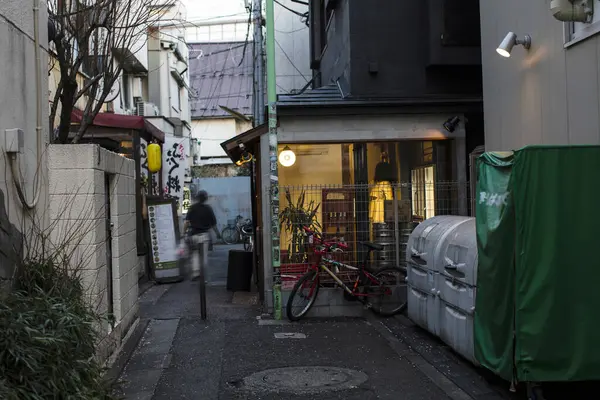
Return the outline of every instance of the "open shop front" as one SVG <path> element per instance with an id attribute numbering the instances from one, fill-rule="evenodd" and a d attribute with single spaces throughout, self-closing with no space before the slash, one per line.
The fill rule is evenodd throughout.
<path id="1" fill-rule="evenodd" d="M 452 214 L 467 215 L 466 182 L 457 180 L 456 167 L 456 145 L 452 139 L 433 140 L 409 140 L 343 143 L 280 143 L 278 149 L 279 168 L 281 268 L 283 292 L 289 291 L 300 275 L 307 269 L 310 258 L 301 231 L 302 226 L 311 226 L 329 239 L 343 240 L 351 249 L 339 256 L 341 261 L 355 265 L 364 258 L 366 249 L 358 243 L 371 240 L 385 247 L 372 258 L 372 267 L 403 265 L 405 243 L 414 225 L 435 215 Z M 262 125 L 224 142 L 222 146 L 231 159 L 238 164 L 250 163 L 252 167 L 251 189 L 252 201 L 252 216 L 255 226 L 255 275 L 262 301 L 269 303 L 271 265 L 269 254 L 270 237 L 267 224 L 269 220 L 268 187 L 268 152 L 267 127 Z"/>

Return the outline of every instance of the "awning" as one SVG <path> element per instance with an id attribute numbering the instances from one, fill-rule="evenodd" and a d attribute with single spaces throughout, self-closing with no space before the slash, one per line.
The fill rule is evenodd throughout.
<path id="1" fill-rule="evenodd" d="M 135 130 L 144 131 L 150 134 L 155 139 L 164 144 L 165 133 L 156 127 L 151 123 L 140 116 L 128 115 L 109 113 L 98 113 L 94 119 L 93 124 L 95 126 L 110 128 L 129 130 Z M 74 108 L 71 114 L 71 121 L 74 123 L 81 123 L 83 115 L 81 110 Z"/>
<path id="2" fill-rule="evenodd" d="M 242 133 L 230 139 L 221 143 L 221 146 L 224 150 L 230 159 L 235 163 L 241 158 L 242 152 L 239 146 L 240 144 L 244 144 L 247 149 L 253 144 L 261 138 L 259 137 L 268 132 L 268 125 L 265 123 Z"/>

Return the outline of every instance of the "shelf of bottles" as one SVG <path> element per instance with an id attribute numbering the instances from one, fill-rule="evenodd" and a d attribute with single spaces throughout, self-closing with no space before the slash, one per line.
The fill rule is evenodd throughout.
<path id="1" fill-rule="evenodd" d="M 353 261 L 353 251 L 355 240 L 356 231 L 355 222 L 354 201 L 355 193 L 353 189 L 339 188 L 334 189 L 322 189 L 322 231 L 323 235 L 326 240 L 336 240 L 344 242 L 350 247 L 349 251 L 343 253 L 335 254 L 334 258 L 343 262 L 349 262 Z"/>

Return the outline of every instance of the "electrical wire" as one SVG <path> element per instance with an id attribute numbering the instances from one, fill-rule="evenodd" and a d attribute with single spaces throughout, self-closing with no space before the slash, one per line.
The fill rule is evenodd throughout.
<path id="1" fill-rule="evenodd" d="M 244 15 L 247 13 L 245 12 L 240 12 L 238 13 L 225 15 L 215 16 L 204 19 L 186 20 L 185 22 L 190 24 L 206 22 L 220 19 Z"/>
<path id="2" fill-rule="evenodd" d="M 308 81 L 308 80 L 304 74 L 300 71 L 280 44 L 276 39 L 275 42 L 279 48 L 280 48 L 284 55 L 296 71 L 304 78 L 307 83 Z"/>
<path id="3" fill-rule="evenodd" d="M 244 47 L 242 53 L 242 57 L 237 67 L 241 66 L 244 60 L 248 43 L 249 39 L 250 28 L 252 20 L 252 7 L 250 6 L 248 11 L 249 13 L 246 36 L 244 43 Z"/>
<path id="4" fill-rule="evenodd" d="M 228 54 L 219 71 L 215 71 L 212 75 L 218 75 L 218 77 L 209 90 L 210 92 L 207 103 L 215 99 L 216 92 L 221 89 L 223 82 L 223 77 L 228 75 L 224 73 L 227 64 L 227 60 L 232 54 L 232 49 L 243 47 L 241 61 L 237 63 L 237 67 L 240 67 L 244 61 L 249 40 L 250 28 L 252 17 L 252 8 L 248 12 L 249 16 L 246 37 L 243 45 L 231 46 L 228 49 Z M 241 80 L 238 95 L 232 95 L 218 96 L 219 99 L 230 98 L 238 98 L 242 96 L 242 90 L 243 80 Z M 201 117 L 205 116 L 207 111 L 212 108 L 205 107 Z M 201 98 L 195 96 L 194 103 L 198 103 Z M 211 54 L 217 54 L 217 52 L 212 52 Z M 226 52 L 222 50 L 218 52 Z M 236 74 L 228 74 L 232 76 Z M 196 90 L 197 94 L 200 91 Z M 235 63 L 235 60 L 231 60 Z"/>
<path id="5" fill-rule="evenodd" d="M 303 27 L 295 30 L 289 31 L 284 31 L 275 29 L 276 32 L 284 34 L 292 34 L 298 32 L 303 31 L 307 29 L 307 27 Z"/>
<path id="6" fill-rule="evenodd" d="M 293 9 L 283 4 L 279 1 L 278 0 L 274 0 L 274 2 L 283 8 L 292 13 L 301 17 L 301 21 L 308 27 L 309 25 L 309 11 L 303 13 Z"/>

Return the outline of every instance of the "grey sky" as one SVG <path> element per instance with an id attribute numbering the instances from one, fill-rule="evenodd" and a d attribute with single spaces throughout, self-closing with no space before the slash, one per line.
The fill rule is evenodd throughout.
<path id="1" fill-rule="evenodd" d="M 241 17 L 247 15 L 245 8 L 245 0 L 182 0 L 187 9 L 187 20 L 192 21 L 212 20 L 216 17 L 228 16 Z"/>

